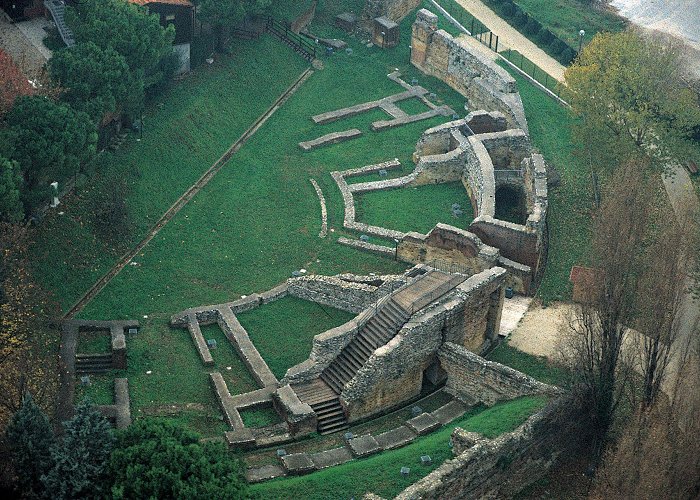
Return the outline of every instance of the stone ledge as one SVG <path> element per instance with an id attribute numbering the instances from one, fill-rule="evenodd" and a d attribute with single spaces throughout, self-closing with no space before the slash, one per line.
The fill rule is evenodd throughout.
<path id="1" fill-rule="evenodd" d="M 395 449 L 406 445 L 413 441 L 417 436 L 415 432 L 405 425 L 397 428 L 387 431 L 376 436 L 377 443 L 385 450 Z"/>
<path id="2" fill-rule="evenodd" d="M 424 413 L 407 421 L 405 424 L 419 435 L 423 435 L 427 434 L 440 427 L 441 425 L 439 421 L 429 413 Z"/>
<path id="3" fill-rule="evenodd" d="M 381 449 L 376 439 L 370 434 L 367 435 L 348 440 L 348 445 L 353 455 L 358 458 L 365 457 L 379 452 Z"/>
<path id="4" fill-rule="evenodd" d="M 309 141 L 305 141 L 298 144 L 301 149 L 305 151 L 310 151 L 319 147 L 326 145 L 338 143 L 358 137 L 362 135 L 362 132 L 358 129 L 351 129 L 346 131 L 330 133 Z"/>
<path id="5" fill-rule="evenodd" d="M 298 475 L 306 474 L 314 471 L 316 468 L 308 453 L 294 453 L 296 454 L 291 454 L 281 457 L 281 461 L 284 468 L 289 474 Z"/>

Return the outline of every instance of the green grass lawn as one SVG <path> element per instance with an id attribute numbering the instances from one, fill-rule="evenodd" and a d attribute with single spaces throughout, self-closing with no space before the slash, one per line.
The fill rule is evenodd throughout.
<path id="1" fill-rule="evenodd" d="M 82 385 L 80 376 L 77 377 L 76 384 L 75 401 L 79 402 L 86 398 L 94 405 L 110 405 L 114 404 L 114 385 L 115 371 L 104 374 L 89 374 L 90 384 L 86 386 Z"/>
<path id="2" fill-rule="evenodd" d="M 252 428 L 260 428 L 276 424 L 281 422 L 281 419 L 278 413 L 271 407 L 265 408 L 253 408 L 241 410 L 239 412 L 245 426 Z"/>
<path id="3" fill-rule="evenodd" d="M 429 111 L 431 109 L 423 102 L 417 98 L 411 98 L 396 102 L 395 105 L 405 112 L 410 115 L 414 115 Z"/>
<path id="4" fill-rule="evenodd" d="M 473 219 L 473 212 L 469 198 L 463 185 L 459 182 L 425 185 L 417 187 L 407 187 L 398 189 L 375 191 L 355 196 L 357 211 L 357 221 L 405 232 L 416 231 L 424 234 L 428 232 L 438 223 L 444 223 L 466 229 Z M 458 217 L 453 217 L 451 208 L 454 203 L 460 204 L 463 214 Z"/>
<path id="5" fill-rule="evenodd" d="M 77 337 L 78 342 L 76 352 L 79 354 L 106 354 L 111 353 L 111 335 L 109 330 L 103 330 L 99 331 L 80 331 Z"/>
<path id="6" fill-rule="evenodd" d="M 506 63 L 501 63 L 516 79 L 525 110 L 531 140 L 534 147 L 542 153 L 546 161 L 555 167 L 562 179 L 558 187 L 550 188 L 548 214 L 549 236 L 548 258 L 544 275 L 537 294 L 545 304 L 558 300 L 569 300 L 571 296 L 571 284 L 568 278 L 572 265 L 587 264 L 592 227 L 592 219 L 594 210 L 589 166 L 573 142 L 571 131 L 574 119 L 569 110 L 561 106 L 514 71 L 508 69 Z"/>
<path id="7" fill-rule="evenodd" d="M 515 369 L 532 377 L 544 383 L 561 386 L 566 385 L 568 375 L 565 369 L 550 362 L 545 357 L 535 356 L 531 355 L 512 347 L 506 342 L 499 345 L 485 357 L 490 360 L 497 362 Z"/>
<path id="8" fill-rule="evenodd" d="M 307 359 L 310 353 L 313 337 L 318 334 L 347 322 L 355 316 L 350 313 L 294 297 L 288 296 L 257 308 L 237 315 L 241 325 L 245 328 L 254 344 L 277 378 L 281 379 L 289 368 Z"/>
<path id="9" fill-rule="evenodd" d="M 546 404 L 546 397 L 526 397 L 498 404 L 489 409 L 475 408 L 456 421 L 429 435 L 418 439 L 411 444 L 400 449 L 386 452 L 364 459 L 356 460 L 302 477 L 280 479 L 252 485 L 249 490 L 262 498 L 315 500 L 315 499 L 360 498 L 367 492 L 373 492 L 384 498 L 392 498 L 407 487 L 433 471 L 446 460 L 453 457 L 448 443 L 454 427 L 461 427 L 469 431 L 478 432 L 490 438 L 513 430 Z M 420 455 L 429 455 L 432 459 L 432 465 L 421 465 Z M 411 472 L 405 479 L 400 473 L 401 466 L 410 466 Z"/>
<path id="10" fill-rule="evenodd" d="M 516 0 L 515 2 L 526 12 L 573 48 L 578 50 L 579 37 L 578 33 L 582 29 L 586 32 L 584 39 L 584 44 L 590 41 L 597 32 L 619 32 L 625 28 L 625 20 L 604 5 L 596 5 L 578 0 Z M 493 0 L 488 0 L 487 3 L 493 3 Z"/>
<path id="11" fill-rule="evenodd" d="M 507 49 L 499 53 L 507 59 L 525 72 L 548 89 L 559 95 L 560 91 L 558 81 L 549 75 L 531 61 L 516 50 L 511 49 Z"/>

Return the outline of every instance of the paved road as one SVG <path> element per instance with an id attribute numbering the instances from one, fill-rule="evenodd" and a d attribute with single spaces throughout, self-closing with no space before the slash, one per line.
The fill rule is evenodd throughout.
<path id="1" fill-rule="evenodd" d="M 551 76 L 559 81 L 563 82 L 563 78 L 565 67 L 550 56 L 523 35 L 516 30 L 479 0 L 456 0 L 456 2 L 485 25 L 495 34 L 499 36 L 499 47 L 517 50 Z"/>

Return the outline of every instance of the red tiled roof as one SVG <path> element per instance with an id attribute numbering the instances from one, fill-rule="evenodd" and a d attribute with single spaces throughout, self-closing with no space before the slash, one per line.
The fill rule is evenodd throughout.
<path id="1" fill-rule="evenodd" d="M 192 7 L 193 5 L 190 0 L 127 0 L 130 2 L 141 6 L 145 6 L 149 4 L 159 3 L 162 4 L 174 5 L 187 6 Z"/>

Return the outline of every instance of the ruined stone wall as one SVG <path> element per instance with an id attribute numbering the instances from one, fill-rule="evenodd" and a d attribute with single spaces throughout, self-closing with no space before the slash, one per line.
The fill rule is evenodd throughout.
<path id="1" fill-rule="evenodd" d="M 519 169 L 521 164 L 524 159 L 531 156 L 531 147 L 529 139 L 523 130 L 519 129 L 510 129 L 503 131 L 480 134 L 478 138 L 483 143 L 491 158 L 494 168 L 499 169 Z"/>
<path id="2" fill-rule="evenodd" d="M 529 266 L 535 273 L 540 259 L 539 245 L 539 235 L 533 231 L 527 230 L 525 226 L 512 223 L 481 215 L 470 224 L 470 231 L 477 235 L 485 244 L 498 248 L 502 256 L 521 264 Z"/>
<path id="3" fill-rule="evenodd" d="M 400 22 L 403 18 L 420 5 L 422 0 L 367 0 L 360 16 L 362 25 L 367 31 L 371 31 L 372 27 L 372 23 L 374 18 L 383 16 L 395 22 Z"/>
<path id="4" fill-rule="evenodd" d="M 344 389 L 341 396 L 349 422 L 365 418 L 386 408 L 391 407 L 418 395 L 421 389 L 423 373 L 433 361 L 436 353 L 446 339 L 456 340 L 480 352 L 483 345 L 490 343 L 488 326 L 500 316 L 500 308 L 494 309 L 489 301 L 481 298 L 484 294 L 488 296 L 501 286 L 505 277 L 505 270 L 496 267 L 469 278 L 433 304 L 412 317 L 392 340 L 375 351 Z M 488 312 L 492 315 L 491 321 L 485 318 Z"/>
<path id="5" fill-rule="evenodd" d="M 504 365 L 486 360 L 460 345 L 446 341 L 437 353 L 442 369 L 447 372 L 447 380 L 446 391 L 470 405 L 481 403 L 491 406 L 500 401 L 508 400 L 527 395 L 546 394 L 553 395 L 559 392 L 557 388 L 538 381 L 518 371 Z"/>
<path id="6" fill-rule="evenodd" d="M 413 232 L 407 234 L 399 243 L 397 249 L 397 258 L 405 262 L 418 263 L 429 263 L 435 261 L 442 261 L 462 265 L 473 274 L 478 273 L 495 265 L 498 258 L 498 250 L 483 244 L 476 235 L 465 230 L 444 224 L 438 224 L 426 235 Z"/>
<path id="7" fill-rule="evenodd" d="M 482 215 L 494 217 L 495 211 L 495 182 L 494 167 L 490 156 L 486 148 L 480 140 L 475 136 L 469 136 L 468 141 L 469 147 L 465 149 L 466 154 L 466 161 L 463 173 L 462 181 L 472 201 L 475 217 Z"/>
<path id="8" fill-rule="evenodd" d="M 468 433 L 458 427 L 452 434 L 453 448 L 459 454 L 453 459 L 445 462 L 433 472 L 399 494 L 396 498 L 400 500 L 460 498 L 512 498 L 525 487 L 543 477 L 563 457 L 575 452 L 590 437 L 581 433 L 586 412 L 568 396 L 562 396 L 528 419 L 524 424 L 514 431 L 491 440 L 487 439 L 474 439 L 474 433 Z"/>
<path id="9" fill-rule="evenodd" d="M 521 128 L 527 132 L 527 124 L 522 103 L 518 94 L 515 80 L 502 68 L 495 63 L 487 50 L 472 39 L 463 37 L 456 39 L 443 30 L 437 30 L 437 15 L 421 8 L 412 27 L 412 47 L 411 62 L 425 73 L 438 77 L 466 97 L 471 108 L 497 110 L 502 112 L 512 127 Z"/>

